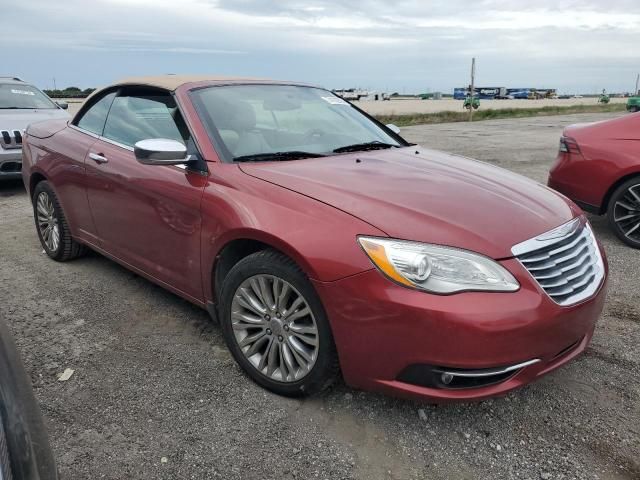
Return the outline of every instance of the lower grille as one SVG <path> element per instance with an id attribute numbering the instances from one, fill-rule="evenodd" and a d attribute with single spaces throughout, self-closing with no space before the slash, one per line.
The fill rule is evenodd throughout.
<path id="1" fill-rule="evenodd" d="M 511 251 L 533 277 L 552 300 L 561 305 L 566 306 L 577 303 L 593 295 L 599 289 L 604 277 L 604 264 L 599 248 L 589 224 L 582 218 L 577 218 L 571 221 L 537 237 L 514 246 Z"/>
<path id="2" fill-rule="evenodd" d="M 0 172 L 6 173 L 17 172 L 21 172 L 22 164 L 21 162 L 17 162 L 9 161 L 1 164 L 0 165 Z"/>

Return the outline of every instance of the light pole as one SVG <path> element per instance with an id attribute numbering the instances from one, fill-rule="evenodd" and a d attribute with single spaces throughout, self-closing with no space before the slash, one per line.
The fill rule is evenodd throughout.
<path id="1" fill-rule="evenodd" d="M 471 122 L 473 119 L 473 107 L 474 101 L 475 79 L 475 57 L 472 58 L 471 73 L 470 96 L 469 121 Z"/>

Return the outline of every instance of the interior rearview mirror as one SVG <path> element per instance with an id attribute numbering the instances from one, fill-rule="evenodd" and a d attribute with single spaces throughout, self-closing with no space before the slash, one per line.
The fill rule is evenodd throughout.
<path id="1" fill-rule="evenodd" d="M 61 108 L 62 109 L 67 110 L 68 108 L 68 103 L 63 101 L 57 101 L 59 102 L 55 102 L 57 106 Z"/>
<path id="2" fill-rule="evenodd" d="M 134 153 L 138 161 L 143 164 L 150 165 L 175 165 L 187 163 L 188 159 L 186 146 L 177 140 L 157 138 L 159 139 L 148 139 L 137 142 L 134 146 Z"/>
<path id="3" fill-rule="evenodd" d="M 278 96 L 272 96 L 264 100 L 263 105 L 264 110 L 271 111 L 288 111 L 295 110 L 301 108 L 301 104 L 302 102 L 298 99 L 293 98 L 289 98 L 283 95 Z"/>
<path id="4" fill-rule="evenodd" d="M 387 124 L 386 127 L 396 134 L 400 134 L 401 131 L 399 127 L 394 124 Z"/>

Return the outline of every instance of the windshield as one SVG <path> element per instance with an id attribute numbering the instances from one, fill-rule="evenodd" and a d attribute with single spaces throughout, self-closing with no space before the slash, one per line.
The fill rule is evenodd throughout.
<path id="1" fill-rule="evenodd" d="M 58 107 L 43 93 L 33 86 L 22 84 L 13 83 L 11 84 L 0 84 L 0 109 L 54 109 Z"/>
<path id="2" fill-rule="evenodd" d="M 215 142 L 223 147 L 224 152 L 230 159 L 257 161 L 275 159 L 290 159 L 312 157 L 341 152 L 404 146 L 395 138 L 348 103 L 330 92 L 318 88 L 282 85 L 242 85 L 213 87 L 193 91 L 194 99 L 203 120 Z"/>

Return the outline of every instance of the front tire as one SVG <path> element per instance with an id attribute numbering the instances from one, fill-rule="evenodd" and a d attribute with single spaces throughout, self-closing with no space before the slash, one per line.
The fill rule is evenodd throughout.
<path id="1" fill-rule="evenodd" d="M 618 187 L 614 192 L 609 203 L 607 215 L 608 222 L 610 227 L 618 237 L 626 244 L 634 248 L 640 248 L 640 176 L 629 180 Z"/>
<path id="2" fill-rule="evenodd" d="M 238 364 L 256 383 L 273 392 L 283 396 L 298 397 L 316 394 L 327 388 L 335 381 L 339 370 L 337 354 L 328 320 L 320 299 L 308 279 L 297 265 L 289 258 L 272 250 L 264 250 L 244 258 L 234 266 L 224 280 L 221 295 L 221 326 L 226 343 Z"/>
<path id="3" fill-rule="evenodd" d="M 32 200 L 36 229 L 43 249 L 51 259 L 62 262 L 68 261 L 78 257 L 85 253 L 87 248 L 73 239 L 65 216 L 57 197 L 50 184 L 46 181 L 42 181 L 35 186 Z"/>

